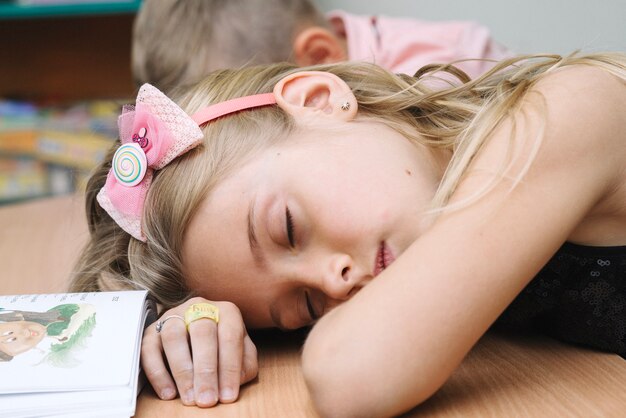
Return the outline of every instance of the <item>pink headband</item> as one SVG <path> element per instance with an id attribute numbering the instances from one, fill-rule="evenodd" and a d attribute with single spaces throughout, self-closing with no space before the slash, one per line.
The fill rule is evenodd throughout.
<path id="1" fill-rule="evenodd" d="M 200 144 L 203 138 L 203 134 L 199 127 L 217 118 L 247 109 L 276 104 L 274 93 L 260 94 L 238 98 L 212 105 L 200 110 L 191 117 L 156 88 L 145 83 L 139 90 L 135 106 L 129 105 L 124 106 L 118 121 L 121 145 L 116 151 L 104 186 L 97 195 L 98 202 L 121 228 L 137 239 L 145 242 L 146 238 L 141 229 L 141 223 L 145 198 L 155 170 L 160 170 L 174 159 Z"/>

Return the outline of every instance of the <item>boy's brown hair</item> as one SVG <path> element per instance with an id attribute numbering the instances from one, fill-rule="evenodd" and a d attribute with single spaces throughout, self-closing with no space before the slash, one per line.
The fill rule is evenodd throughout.
<path id="1" fill-rule="evenodd" d="M 310 0 L 144 0 L 135 22 L 132 46 L 132 68 L 134 80 L 137 85 L 149 83 L 166 92 L 176 86 L 196 82 L 212 70 L 292 60 L 292 47 L 295 35 L 307 26 L 328 26 L 324 18 Z"/>

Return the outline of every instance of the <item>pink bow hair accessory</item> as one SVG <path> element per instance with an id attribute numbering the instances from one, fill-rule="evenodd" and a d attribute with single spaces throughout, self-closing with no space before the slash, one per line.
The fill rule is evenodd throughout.
<path id="1" fill-rule="evenodd" d="M 203 134 L 198 125 L 177 105 L 155 87 L 145 84 L 140 88 L 135 106 L 124 106 L 118 121 L 121 145 L 116 152 L 105 185 L 100 191 L 97 197 L 98 202 L 123 229 L 137 239 L 145 241 L 145 237 L 141 230 L 141 220 L 146 193 L 151 183 L 154 171 L 162 168 L 175 158 L 199 144 L 203 138 Z"/>
<path id="2" fill-rule="evenodd" d="M 134 106 L 124 106 L 118 121 L 121 145 L 116 151 L 104 186 L 97 195 L 97 201 L 121 228 L 137 239 L 145 242 L 146 238 L 141 229 L 144 201 L 155 171 L 161 169 L 174 159 L 200 144 L 203 138 L 203 134 L 199 126 L 222 116 L 245 109 L 275 104 L 275 99 L 272 93 L 248 96 L 227 101 L 209 106 L 190 116 L 160 91 L 149 84 L 144 84 L 140 89 Z"/>

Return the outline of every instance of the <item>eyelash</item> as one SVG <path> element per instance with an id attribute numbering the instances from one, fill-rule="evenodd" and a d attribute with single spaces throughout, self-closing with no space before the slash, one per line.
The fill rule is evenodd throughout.
<path id="1" fill-rule="evenodd" d="M 308 311 L 312 321 L 314 321 L 318 319 L 318 317 L 312 304 L 310 298 L 309 292 L 305 291 L 305 297 L 307 308 Z"/>
<path id="2" fill-rule="evenodd" d="M 286 220 L 286 228 L 288 241 L 289 245 L 291 248 L 295 247 L 294 228 L 294 223 L 293 218 L 290 211 L 288 207 L 287 206 L 285 214 Z"/>

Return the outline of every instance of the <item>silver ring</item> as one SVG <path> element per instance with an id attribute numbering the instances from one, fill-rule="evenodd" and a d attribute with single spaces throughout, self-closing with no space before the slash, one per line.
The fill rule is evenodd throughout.
<path id="1" fill-rule="evenodd" d="M 157 333 L 161 332 L 165 323 L 166 322 L 170 319 L 177 318 L 175 319 L 180 319 L 184 323 L 185 321 L 183 317 L 178 315 L 170 315 L 161 320 L 158 320 L 155 324 L 155 328 Z"/>

